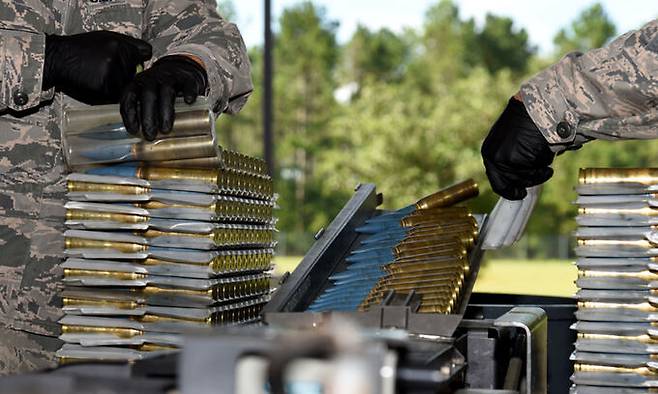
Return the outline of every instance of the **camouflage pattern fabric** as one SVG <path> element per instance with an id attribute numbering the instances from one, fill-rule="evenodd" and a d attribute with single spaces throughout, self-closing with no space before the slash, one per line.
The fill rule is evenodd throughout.
<path id="1" fill-rule="evenodd" d="M 61 315 L 61 306 L 57 294 L 62 272 L 58 266 L 63 257 L 65 170 L 61 149 L 60 124 L 62 109 L 67 106 L 84 106 L 67 96 L 41 91 L 45 33 L 65 35 L 97 30 L 111 30 L 147 40 L 153 45 L 154 57 L 151 62 L 169 54 L 189 54 L 201 58 L 209 75 L 209 96 L 215 110 L 234 113 L 240 110 L 252 90 L 249 62 L 245 46 L 235 25 L 227 22 L 216 13 L 215 1 L 165 0 L 3 0 L 0 4 L 0 71 L 2 75 L 0 93 L 0 373 L 8 373 L 54 365 L 53 351 L 59 346 L 43 347 L 44 341 L 35 339 L 59 336 L 57 321 Z"/>
<path id="2" fill-rule="evenodd" d="M 559 62 L 535 76 L 521 87 L 521 96 L 530 115 L 554 150 L 558 151 L 591 139 L 652 139 L 658 137 L 658 20 L 654 20 L 636 31 L 629 32 L 619 37 L 605 47 L 582 53 L 570 53 Z"/>

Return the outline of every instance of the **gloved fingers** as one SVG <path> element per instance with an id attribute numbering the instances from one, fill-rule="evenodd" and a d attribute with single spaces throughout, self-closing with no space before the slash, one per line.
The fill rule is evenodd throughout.
<path id="1" fill-rule="evenodd" d="M 160 127 L 159 105 L 158 94 L 158 86 L 153 82 L 148 82 L 147 85 L 143 86 L 140 93 L 139 100 L 141 107 L 141 119 L 142 133 L 145 139 L 152 142 L 155 138 Z"/>
<path id="2" fill-rule="evenodd" d="M 503 197 L 509 200 L 519 200 L 524 198 L 527 194 L 527 192 L 524 186 L 516 185 L 505 178 L 502 174 L 495 170 L 491 169 L 487 169 L 486 174 L 494 192 Z"/>
<path id="3" fill-rule="evenodd" d="M 147 61 L 152 58 L 152 46 L 147 42 L 143 40 L 126 35 L 122 35 L 121 40 L 130 46 L 134 49 L 137 61 L 140 63 Z"/>
<path id="4" fill-rule="evenodd" d="M 182 91 L 185 103 L 189 104 L 193 104 L 196 100 L 198 95 L 198 91 L 199 89 L 196 85 L 196 83 L 188 83 L 190 84 L 186 84 L 182 87 Z"/>
<path id="5" fill-rule="evenodd" d="M 120 101 L 120 111 L 124 125 L 127 131 L 128 132 L 133 135 L 137 135 L 140 130 L 140 123 L 138 95 L 138 86 L 135 82 L 131 82 L 123 92 Z"/>
<path id="6" fill-rule="evenodd" d="M 163 84 L 160 86 L 159 105 L 159 110 L 161 121 L 160 120 L 161 127 L 160 131 L 165 134 L 171 132 L 172 130 L 175 117 L 175 111 L 174 107 L 176 95 L 176 92 L 172 85 L 168 84 Z"/>
<path id="7" fill-rule="evenodd" d="M 534 173 L 529 179 L 530 181 L 527 187 L 530 187 L 545 183 L 547 181 L 553 176 L 554 170 L 550 167 L 543 167 L 534 171 Z"/>
<path id="8" fill-rule="evenodd" d="M 135 77 L 137 66 L 139 64 L 139 60 L 134 49 L 129 46 L 123 46 L 120 50 L 120 55 L 118 58 L 118 64 L 111 70 L 106 82 L 106 89 L 108 96 L 112 98 L 116 101 L 120 99 L 122 94 L 123 88 L 133 81 Z"/>

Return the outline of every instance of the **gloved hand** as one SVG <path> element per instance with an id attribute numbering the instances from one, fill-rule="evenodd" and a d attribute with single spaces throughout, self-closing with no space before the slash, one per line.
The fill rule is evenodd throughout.
<path id="1" fill-rule="evenodd" d="M 148 69 L 137 75 L 135 79 L 124 91 L 120 101 L 120 111 L 127 131 L 135 135 L 141 130 L 144 138 L 150 141 L 154 140 L 158 132 L 169 133 L 172 129 L 174 118 L 174 105 L 176 96 L 182 94 L 186 103 L 191 104 L 196 100 L 197 96 L 205 94 L 208 83 L 206 71 L 201 65 L 189 57 L 180 55 L 174 55 L 161 58 Z"/>
<path id="2" fill-rule="evenodd" d="M 493 190 L 498 194 L 510 200 L 520 200 L 526 196 L 526 187 L 534 186 L 546 182 L 553 174 L 553 170 L 549 167 L 553 160 L 555 155 L 551 150 L 547 142 L 528 114 L 523 103 L 515 98 L 511 98 L 507 106 L 488 134 L 482 145 L 481 152 L 488 177 Z"/>
<path id="3" fill-rule="evenodd" d="M 47 90 L 53 87 L 78 100 L 88 104 L 99 104 L 116 103 L 126 85 L 135 77 L 137 66 L 151 58 L 152 54 L 151 45 L 144 41 L 126 35 L 108 31 L 96 31 L 67 36 L 47 35 L 46 40 L 42 89 Z"/>

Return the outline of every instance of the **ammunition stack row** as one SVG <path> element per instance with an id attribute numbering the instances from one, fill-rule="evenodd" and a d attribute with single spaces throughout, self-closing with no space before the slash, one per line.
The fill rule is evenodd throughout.
<path id="1" fill-rule="evenodd" d="M 273 213 L 275 203 L 271 180 L 262 161 L 232 152 L 223 151 L 213 160 L 192 157 L 182 165 L 174 167 L 171 160 L 181 160 L 178 139 L 188 147 L 195 127 L 208 127 L 208 110 L 185 112 L 176 120 L 186 125 L 184 137 L 176 138 L 176 123 L 165 144 L 136 142 L 132 149 L 152 161 L 114 164 L 95 163 L 67 176 L 68 200 L 66 205 L 65 260 L 62 264 L 64 288 L 62 295 L 64 316 L 61 320 L 61 338 L 65 343 L 57 353 L 62 361 L 90 360 L 128 361 L 175 350 L 180 346 L 181 332 L 217 325 L 249 324 L 258 321 L 263 306 L 269 300 L 271 260 L 273 256 L 275 224 Z M 97 136 L 98 128 L 79 132 L 76 137 L 103 139 L 106 146 L 113 132 L 125 139 L 125 131 L 117 125 L 114 131 L 102 129 L 108 136 Z M 223 164 L 214 168 L 192 168 L 196 160 L 207 166 L 212 160 Z M 144 156 L 145 145 L 159 146 L 158 155 Z M 170 147 L 174 155 L 168 155 L 163 147 Z M 83 153 L 92 151 L 89 145 Z"/>
<path id="2" fill-rule="evenodd" d="M 658 202 L 655 192 L 658 187 L 658 169 L 596 169 L 581 169 L 576 203 L 579 207 L 576 254 L 578 297 L 577 323 L 572 327 L 578 335 L 572 359 L 575 364 L 574 368 L 572 394 L 606 393 L 648 393 L 649 387 L 658 386 L 658 280 L 658 231 Z"/>
<path id="3" fill-rule="evenodd" d="M 422 297 L 419 312 L 450 313 L 458 303 L 462 286 L 469 271 L 468 253 L 473 246 L 477 232 L 477 223 L 467 208 L 457 204 L 478 194 L 478 187 L 472 179 L 442 190 L 400 210 L 384 213 L 368 220 L 356 230 L 361 236 L 361 245 L 346 258 L 346 268 L 330 277 L 331 283 L 309 308 L 310 311 L 337 310 L 341 311 L 366 310 L 371 306 L 381 303 L 387 292 L 406 293 L 414 292 Z"/>

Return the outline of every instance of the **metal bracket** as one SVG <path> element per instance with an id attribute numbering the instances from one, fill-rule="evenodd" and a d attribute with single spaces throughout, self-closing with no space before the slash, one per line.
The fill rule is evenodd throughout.
<path id="1" fill-rule="evenodd" d="M 494 326 L 502 328 L 506 327 L 517 328 L 524 330 L 526 337 L 526 385 L 525 392 L 529 394 L 547 394 L 547 341 L 548 321 L 546 313 L 543 309 L 536 307 L 515 307 L 494 321 Z"/>

